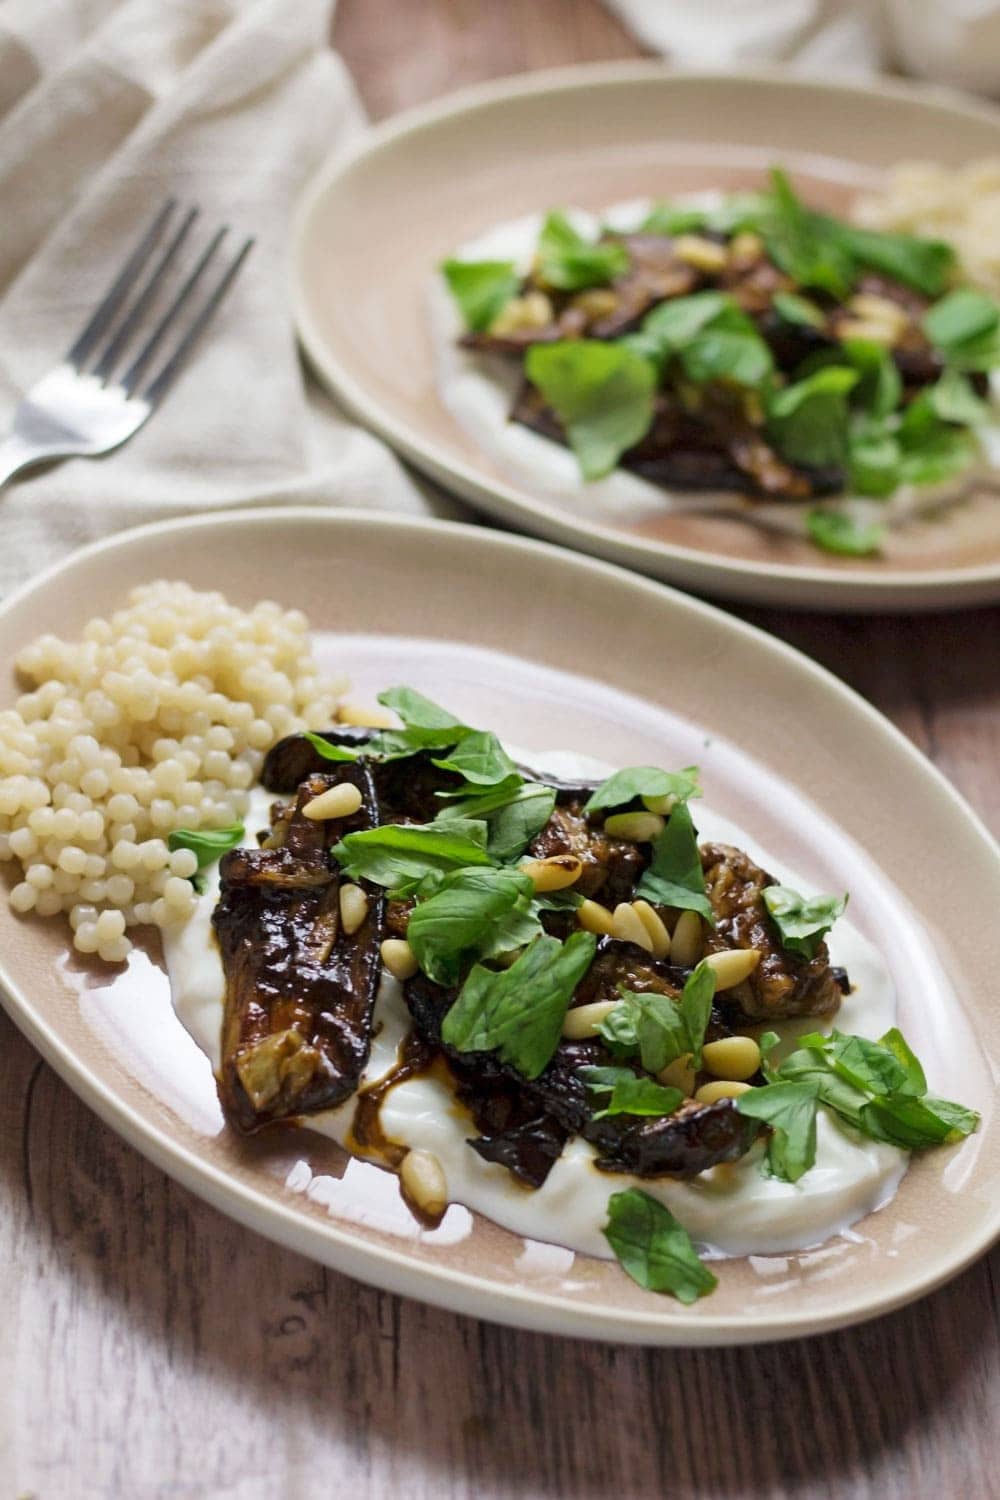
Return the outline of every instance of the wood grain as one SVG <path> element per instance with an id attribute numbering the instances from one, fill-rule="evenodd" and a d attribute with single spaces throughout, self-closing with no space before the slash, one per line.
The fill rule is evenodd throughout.
<path id="1" fill-rule="evenodd" d="M 5 1315 L 0 1355 L 0 1499 L 31 1494 L 42 1500 L 154 1500 L 195 1497 L 297 1500 L 328 1494 L 434 1500 L 504 1500 L 509 1497 L 795 1496 L 841 1500 L 989 1500 L 1000 1495 L 995 1453 L 1000 1414 L 997 1253 L 916 1306 L 847 1333 L 762 1349 L 658 1352 L 569 1343 L 462 1319 L 361 1287 L 239 1229 L 168 1180 L 109 1132 L 54 1076 L 5 1018 L 0 1017 L 1 1278 Z M 745 610 L 743 614 L 822 661 L 883 711 L 933 759 L 996 831 L 1000 826 L 1000 610 L 921 618 L 834 619 Z M 506 72 L 637 52 L 620 27 L 592 0 L 341 0 L 335 35 L 373 114 L 380 115 L 465 82 Z"/>

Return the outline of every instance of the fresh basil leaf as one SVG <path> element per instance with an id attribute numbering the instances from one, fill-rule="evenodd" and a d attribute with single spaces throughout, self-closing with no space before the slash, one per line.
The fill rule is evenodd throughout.
<path id="1" fill-rule="evenodd" d="M 519 291 L 521 279 L 514 262 L 498 261 L 471 262 L 449 259 L 440 266 L 449 289 L 459 308 L 467 329 L 477 332 L 486 330 L 504 307 Z"/>
<path id="2" fill-rule="evenodd" d="M 867 1102 L 867 1096 L 834 1072 L 822 1049 L 802 1048 L 789 1055 L 769 1078 L 769 1082 L 808 1082 L 816 1087 L 819 1100 L 846 1122 L 861 1130 L 861 1110 Z M 820 1037 L 819 1042 L 825 1043 L 825 1038 Z"/>
<path id="3" fill-rule="evenodd" d="M 310 731 L 304 731 L 304 737 L 324 760 L 339 763 L 357 761 L 360 751 L 349 747 L 332 743 L 321 735 Z M 363 750 L 368 751 L 367 743 Z"/>
<path id="4" fill-rule="evenodd" d="M 846 457 L 848 432 L 848 394 L 858 382 L 860 373 L 845 366 L 827 365 L 802 379 L 773 392 L 767 403 L 767 435 L 782 456 L 792 463 L 818 467 L 842 463 Z"/>
<path id="5" fill-rule="evenodd" d="M 399 893 L 411 893 L 427 875 L 436 871 L 446 873 L 465 866 L 485 866 L 492 863 L 486 850 L 487 826 L 484 821 L 471 819 L 451 819 L 447 823 L 417 824 L 390 823 L 348 834 L 329 853 L 351 880 L 362 878 Z"/>
<path id="6" fill-rule="evenodd" d="M 653 364 L 620 344 L 585 339 L 533 345 L 526 356 L 525 373 L 555 411 L 586 480 L 596 480 L 612 471 L 624 453 L 646 434 L 652 422 L 656 374 Z"/>
<path id="7" fill-rule="evenodd" d="M 820 307 L 809 298 L 790 292 L 780 291 L 775 293 L 772 299 L 772 306 L 783 320 L 791 325 L 812 327 L 818 329 L 824 328 L 826 323 L 826 315 Z"/>
<path id="8" fill-rule="evenodd" d="M 488 826 L 487 852 L 497 862 L 506 863 L 517 859 L 548 822 L 554 809 L 556 796 L 554 789 L 539 783 L 524 783 L 519 777 L 511 778 L 479 795 L 449 803 L 436 814 L 435 823 L 452 821 L 456 818 L 486 819 Z"/>
<path id="9" fill-rule="evenodd" d="M 936 399 L 926 388 L 907 407 L 900 421 L 897 435 L 902 454 L 900 469 L 901 479 L 914 484 L 937 483 L 969 467 L 976 460 L 977 450 L 975 440 L 969 431 L 941 420 L 935 409 Z"/>
<path id="10" fill-rule="evenodd" d="M 842 356 L 859 372 L 859 379 L 851 393 L 851 403 L 861 406 L 875 418 L 886 417 L 897 409 L 903 396 L 902 378 L 892 356 L 884 346 L 872 340 L 848 339 L 841 346 Z"/>
<path id="11" fill-rule="evenodd" d="M 657 235 L 670 237 L 699 230 L 707 227 L 709 215 L 705 209 L 662 200 L 654 203 L 638 230 L 640 234 Z"/>
<path id="12" fill-rule="evenodd" d="M 991 417 L 990 405 L 977 395 L 969 379 L 957 369 L 949 367 L 942 374 L 936 383 L 925 390 L 931 408 L 936 416 L 945 422 L 967 426 L 977 426 Z"/>
<path id="13" fill-rule="evenodd" d="M 650 1291 L 671 1294 L 687 1306 L 710 1292 L 717 1286 L 717 1277 L 699 1260 L 687 1232 L 663 1204 L 638 1188 L 611 1195 L 608 1205 L 608 1222 L 603 1231 L 622 1268 L 637 1284 Z"/>
<path id="14" fill-rule="evenodd" d="M 461 775 L 467 782 L 480 787 L 495 787 L 502 783 L 510 784 L 513 778 L 521 779 L 513 762 L 504 750 L 495 734 L 488 731 L 473 731 L 464 737 L 449 755 L 432 761 L 436 767 Z"/>
<path id="15" fill-rule="evenodd" d="M 219 829 L 174 829 L 168 834 L 167 845 L 171 853 L 185 848 L 195 853 L 198 863 L 198 870 L 204 869 L 219 860 L 223 854 L 240 844 L 245 836 L 245 829 L 243 824 L 235 824 Z"/>
<path id="16" fill-rule="evenodd" d="M 846 556 L 869 556 L 879 552 L 886 535 L 886 527 L 877 524 L 861 522 L 847 514 L 818 507 L 814 507 L 807 512 L 806 519 L 807 534 L 814 543 L 825 551 Z"/>
<path id="17" fill-rule="evenodd" d="M 703 331 L 679 352 L 684 374 L 692 381 L 699 383 L 722 380 L 753 389 L 761 386 L 774 369 L 774 358 L 768 345 L 756 330 L 734 331 L 711 326 Z"/>
<path id="18" fill-rule="evenodd" d="M 678 355 L 685 377 L 697 383 L 726 380 L 753 388 L 760 386 L 773 371 L 773 355 L 754 323 L 738 306 L 728 293 L 710 290 L 664 301 L 644 319 L 640 333 L 631 337 L 631 348 L 652 357 L 661 370 L 671 356 Z"/>
<path id="19" fill-rule="evenodd" d="M 669 772 L 653 767 L 628 767 L 616 772 L 598 787 L 585 804 L 584 811 L 588 813 L 607 808 L 622 807 L 637 798 L 652 798 L 673 797 L 678 803 L 702 796 L 697 767 L 691 766 L 677 772 Z"/>
<path id="20" fill-rule="evenodd" d="M 899 1086 L 899 1093 L 921 1097 L 927 1093 L 927 1084 L 925 1074 L 921 1064 L 906 1042 L 899 1029 L 894 1026 L 879 1039 L 879 1045 L 891 1052 L 903 1069 L 904 1080 Z"/>
<path id="21" fill-rule="evenodd" d="M 623 991 L 621 999 L 600 1026 L 600 1033 L 620 1055 L 627 1050 L 637 1050 L 643 1067 L 648 1073 L 657 1073 L 679 1057 L 690 1053 L 694 1067 L 700 1067 L 705 1033 L 710 1018 L 715 990 L 715 976 L 711 968 L 702 961 L 687 979 L 680 997 L 675 998 L 664 994 Z"/>
<path id="22" fill-rule="evenodd" d="M 767 1161 L 770 1175 L 782 1181 L 795 1182 L 815 1163 L 816 1147 L 816 1119 L 818 1092 L 814 1084 L 807 1081 L 775 1083 L 752 1089 L 738 1096 L 735 1101 L 738 1112 L 746 1117 L 759 1120 L 769 1125 L 772 1131 L 768 1146 Z"/>
<path id="23" fill-rule="evenodd" d="M 888 428 L 884 420 L 862 418 L 852 424 L 848 441 L 848 472 L 850 488 L 856 493 L 876 498 L 885 498 L 897 488 L 901 474 L 902 450 L 897 438 Z"/>
<path id="24" fill-rule="evenodd" d="M 945 354 L 950 363 L 966 368 L 989 368 L 991 363 L 981 364 L 982 355 L 993 348 L 1000 326 L 1000 306 L 988 295 L 972 287 L 959 287 L 949 292 L 926 311 L 922 322 L 923 329 L 931 343 Z"/>
<path id="25" fill-rule="evenodd" d="M 855 270 L 852 257 L 837 234 L 831 231 L 830 222 L 808 211 L 798 198 L 785 172 L 777 167 L 771 171 L 772 191 L 770 207 L 761 228 L 770 257 L 800 286 L 823 290 L 840 299 L 846 296 L 854 280 Z"/>
<path id="26" fill-rule="evenodd" d="M 811 960 L 815 957 L 825 936 L 843 913 L 849 896 L 819 896 L 807 898 L 789 887 L 773 885 L 763 888 L 762 899 L 777 929 L 785 949 Z"/>
<path id="27" fill-rule="evenodd" d="M 606 1104 L 592 1116 L 595 1120 L 618 1114 L 659 1117 L 672 1114 L 684 1100 L 685 1096 L 679 1089 L 664 1086 L 648 1078 L 641 1077 L 628 1068 L 589 1066 L 578 1070 L 589 1091 L 601 1095 L 609 1095 Z"/>
<path id="28" fill-rule="evenodd" d="M 593 935 L 579 930 L 562 943 L 544 934 L 537 936 L 509 969 L 497 972 L 475 964 L 444 1020 L 441 1033 L 444 1042 L 462 1052 L 495 1051 L 503 1061 L 529 1079 L 537 1078 L 551 1059 L 559 1042 L 563 1020 L 576 988 L 593 959 L 597 941 Z"/>
<path id="29" fill-rule="evenodd" d="M 906 1150 L 920 1150 L 939 1144 L 952 1143 L 973 1132 L 979 1123 L 978 1114 L 959 1105 L 927 1095 L 920 1099 L 907 1095 L 895 1095 L 890 1098 L 874 1098 L 862 1108 L 860 1127 L 866 1135 Z"/>
<path id="30" fill-rule="evenodd" d="M 844 1035 L 834 1030 L 827 1044 L 826 1053 L 835 1071 L 854 1087 L 872 1096 L 888 1096 L 899 1092 L 908 1082 L 907 1071 L 892 1051 L 864 1037 L 853 1035 Z M 912 1088 L 907 1087 L 906 1092 L 912 1094 Z"/>
<path id="31" fill-rule="evenodd" d="M 944 290 L 955 264 L 955 252 L 950 245 L 940 240 L 869 230 L 821 214 L 813 216 L 827 232 L 835 237 L 844 251 L 860 266 L 881 273 L 930 297 L 939 296 Z"/>
<path id="32" fill-rule="evenodd" d="M 527 915 L 534 888 L 529 877 L 511 869 L 472 867 L 460 869 L 446 876 L 429 899 L 419 901 L 410 916 L 406 937 L 423 972 L 435 983 L 448 987 L 456 984 L 464 968 L 475 957 L 491 956 L 528 942 L 540 931 L 539 922 Z M 500 948 L 495 947 L 496 932 L 505 919 L 515 914 L 523 919 L 505 930 Z"/>
<path id="33" fill-rule="evenodd" d="M 769 1055 L 781 1040 L 779 1034 L 769 1029 L 757 1038 L 761 1059 L 761 1068 L 769 1082 L 776 1081 L 768 1062 Z"/>
<path id="34" fill-rule="evenodd" d="M 652 860 L 637 886 L 636 895 L 653 903 L 696 911 L 714 926 L 714 916 L 705 891 L 705 883 L 694 826 L 686 802 L 680 802 L 672 811 L 663 830 L 653 844 Z"/>
<path id="35" fill-rule="evenodd" d="M 655 341 L 662 351 L 676 352 L 687 345 L 728 310 L 736 307 L 728 293 L 714 290 L 708 290 L 686 296 L 672 298 L 662 302 L 644 317 L 641 333 Z"/>
<path id="36" fill-rule="evenodd" d="M 576 291 L 599 285 L 608 285 L 627 272 L 631 263 L 625 247 L 614 240 L 592 243 L 579 234 L 561 212 L 555 211 L 549 213 L 541 229 L 537 249 L 537 278 L 546 286 L 563 291 Z"/>
<path id="37" fill-rule="evenodd" d="M 378 701 L 398 714 L 407 729 L 446 730 L 458 729 L 464 734 L 471 732 L 447 710 L 410 687 L 397 685 L 378 694 Z"/>

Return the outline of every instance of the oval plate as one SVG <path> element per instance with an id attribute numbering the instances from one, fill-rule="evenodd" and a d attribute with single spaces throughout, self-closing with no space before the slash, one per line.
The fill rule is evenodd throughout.
<path id="1" fill-rule="evenodd" d="M 700 764 L 711 805 L 744 825 L 755 847 L 788 861 L 814 889 L 852 889 L 852 919 L 882 948 L 900 995 L 900 1025 L 929 1065 L 933 1088 L 983 1111 L 983 1127 L 963 1145 L 914 1160 L 892 1204 L 816 1251 L 724 1263 L 717 1292 L 691 1309 L 641 1291 L 614 1265 L 527 1243 L 453 1206 L 439 1230 L 423 1233 L 402 1206 L 394 1178 L 299 1129 L 241 1142 L 223 1127 L 208 1063 L 175 1020 L 157 950 L 141 951 L 118 973 L 71 951 L 62 922 L 16 916 L 0 902 L 0 978 L 12 1017 L 72 1088 L 129 1142 L 196 1193 L 257 1231 L 368 1282 L 471 1314 L 553 1332 L 652 1343 L 712 1344 L 792 1337 L 870 1317 L 931 1289 L 988 1247 L 1000 1227 L 1000 1128 L 991 1112 L 1000 1024 L 993 945 L 968 937 L 992 932 L 1000 902 L 1000 858 L 989 837 L 954 791 L 896 730 L 850 691 L 795 651 L 705 605 L 614 568 L 539 543 L 459 525 L 290 508 L 174 522 L 130 532 L 81 552 L 12 599 L 0 610 L 0 653 L 7 663 L 41 631 L 77 634 L 91 613 L 114 609 L 132 586 L 161 576 L 221 590 L 243 606 L 267 595 L 308 612 L 324 666 L 350 672 L 353 696 L 367 699 L 390 682 L 407 681 L 528 748 L 582 749 L 619 763 Z M 8 675 L 0 708 L 17 697 Z"/>
<path id="2" fill-rule="evenodd" d="M 742 77 L 669 73 L 657 62 L 579 67 L 488 84 L 396 117 L 367 136 L 358 151 L 329 161 L 305 192 L 294 225 L 293 293 L 299 335 L 316 372 L 356 416 L 430 476 L 504 522 L 702 592 L 760 603 L 849 610 L 934 609 L 1000 599 L 1000 495 L 983 493 L 891 534 L 883 557 L 859 562 L 822 553 L 801 539 L 770 533 L 733 517 L 665 513 L 621 526 L 589 518 L 573 499 L 543 498 L 485 453 L 454 419 L 438 395 L 429 325 L 429 288 L 437 263 L 495 223 L 560 204 L 597 210 L 619 201 L 704 188 L 756 187 L 770 163 L 783 162 L 810 200 L 842 211 L 857 188 L 869 189 L 900 158 L 959 163 L 1000 152 L 1000 111 L 944 94 L 888 82 L 870 86 L 798 81 L 776 72 Z"/>

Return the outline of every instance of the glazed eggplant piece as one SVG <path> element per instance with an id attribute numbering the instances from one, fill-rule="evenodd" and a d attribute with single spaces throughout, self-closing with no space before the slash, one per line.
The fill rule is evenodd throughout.
<path id="1" fill-rule="evenodd" d="M 843 992 L 837 974 L 831 969 L 827 944 L 821 943 L 814 958 L 807 959 L 783 948 L 762 898 L 763 889 L 777 883 L 743 851 L 725 844 L 705 843 L 700 850 L 708 897 L 715 917 L 715 927 L 707 932 L 707 952 L 736 948 L 756 948 L 763 954 L 757 967 L 732 996 L 745 1018 L 757 1022 L 799 1016 L 823 1015 L 837 1009 Z"/>
<path id="2" fill-rule="evenodd" d="M 313 775 L 330 775 L 336 763 L 324 758 L 304 734 L 297 733 L 282 738 L 266 753 L 261 772 L 261 783 L 268 791 L 286 794 L 295 793 L 306 778 Z M 316 736 L 332 745 L 359 751 L 371 740 L 373 731 L 360 728 L 346 727 L 321 731 Z M 346 760 L 344 766 L 352 764 Z"/>
<path id="3" fill-rule="evenodd" d="M 369 1056 L 373 1009 L 381 972 L 380 952 L 384 904 L 380 890 L 368 888 L 368 911 L 362 926 L 350 936 L 341 929 L 339 906 L 340 876 L 330 863 L 327 850 L 345 833 L 368 827 L 377 820 L 377 802 L 371 774 L 362 764 L 344 764 L 335 776 L 312 774 L 303 781 L 291 806 L 279 812 L 264 848 L 231 850 L 221 861 L 221 895 L 212 917 L 226 974 L 219 1093 L 228 1121 L 245 1134 L 277 1121 L 339 1105 L 356 1090 Z M 323 821 L 306 818 L 302 808 L 336 781 L 349 781 L 361 791 L 362 805 L 351 817 Z"/>

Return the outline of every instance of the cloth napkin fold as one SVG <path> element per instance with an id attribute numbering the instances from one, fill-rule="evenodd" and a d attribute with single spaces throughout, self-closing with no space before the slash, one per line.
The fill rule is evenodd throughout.
<path id="1" fill-rule="evenodd" d="M 6 205 L 0 247 L 0 435 L 7 430 L 20 395 L 61 358 L 145 225 L 168 196 L 201 205 L 198 248 L 221 222 L 232 224 L 230 254 L 248 233 L 258 242 L 229 296 L 163 407 L 127 445 L 101 460 L 73 460 L 14 479 L 0 494 L 0 594 L 80 545 L 135 524 L 208 509 L 289 502 L 386 508 L 413 513 L 456 513 L 410 475 L 386 446 L 347 419 L 307 378 L 299 361 L 289 311 L 288 239 L 291 210 L 304 182 L 331 149 L 350 142 L 364 125 L 364 113 L 341 61 L 328 47 L 333 0 L 45 0 L 4 0 L 0 10 L 0 201 Z"/>

